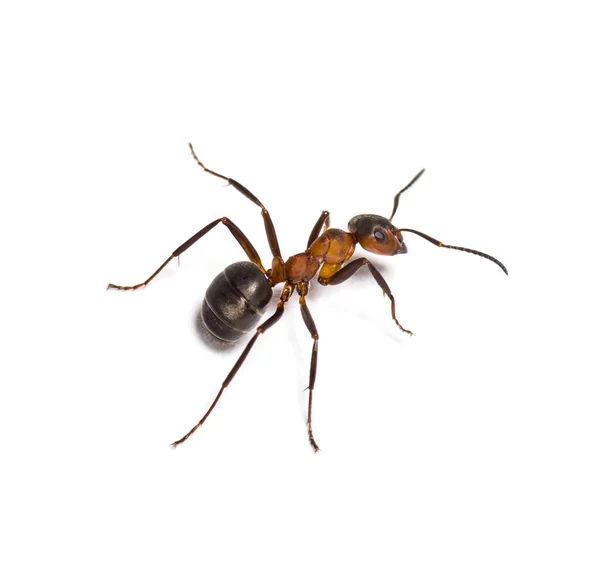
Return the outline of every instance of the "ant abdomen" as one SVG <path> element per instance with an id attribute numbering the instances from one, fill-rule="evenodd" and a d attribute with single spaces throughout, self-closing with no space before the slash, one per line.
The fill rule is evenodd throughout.
<path id="1" fill-rule="evenodd" d="M 271 299 L 273 294 L 272 289 L 267 279 L 258 266 L 251 262 L 241 261 L 230 265 L 217 275 L 207 289 L 201 311 L 204 324 L 209 332 L 219 340 L 227 342 L 232 342 L 236 341 L 249 331 L 256 327 Z"/>

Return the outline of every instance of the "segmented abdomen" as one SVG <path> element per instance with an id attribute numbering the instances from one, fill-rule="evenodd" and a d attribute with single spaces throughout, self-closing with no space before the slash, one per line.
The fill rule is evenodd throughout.
<path id="1" fill-rule="evenodd" d="M 273 294 L 272 289 L 265 276 L 255 264 L 243 261 L 232 264 L 215 277 L 206 292 L 201 311 L 204 323 L 208 331 L 217 338 L 223 341 L 232 342 L 237 341 L 242 335 L 255 328 L 271 299 Z"/>

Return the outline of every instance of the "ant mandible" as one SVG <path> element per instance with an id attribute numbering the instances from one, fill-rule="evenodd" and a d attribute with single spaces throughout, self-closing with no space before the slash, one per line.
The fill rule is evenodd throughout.
<path id="1" fill-rule="evenodd" d="M 402 189 L 395 195 L 392 213 L 389 218 L 371 214 L 364 214 L 353 217 L 348 224 L 348 232 L 330 227 L 330 212 L 323 211 L 310 233 L 305 251 L 294 255 L 284 261 L 279 246 L 274 225 L 266 208 L 251 192 L 238 182 L 207 168 L 196 155 L 190 142 L 189 146 L 193 157 L 204 171 L 224 180 L 261 209 L 266 234 L 273 259 L 270 270 L 265 268 L 255 248 L 241 230 L 227 217 L 219 218 L 210 223 L 177 248 L 147 280 L 132 286 L 108 285 L 108 289 L 135 290 L 148 285 L 165 267 L 170 261 L 179 256 L 219 224 L 223 224 L 241 246 L 251 262 L 238 262 L 229 266 L 215 278 L 208 288 L 202 306 L 202 317 L 207 330 L 220 341 L 233 342 L 254 328 L 272 298 L 272 288 L 283 282 L 283 288 L 275 312 L 259 326 L 227 376 L 211 405 L 197 424 L 185 435 L 170 446 L 175 447 L 186 441 L 206 420 L 239 370 L 259 336 L 269 329 L 281 319 L 286 304 L 296 289 L 298 294 L 302 318 L 313 340 L 308 389 L 309 393 L 307 421 L 309 441 L 314 451 L 319 451 L 312 429 L 312 411 L 313 393 L 316 379 L 319 335 L 306 301 L 310 282 L 316 275 L 318 283 L 324 286 L 342 284 L 365 265 L 390 302 L 392 319 L 401 330 L 412 335 L 396 318 L 394 297 L 386 281 L 371 261 L 363 257 L 349 262 L 358 244 L 369 252 L 390 256 L 407 252 L 402 233 L 413 233 L 437 246 L 475 254 L 494 262 L 508 275 L 506 267 L 497 259 L 485 253 L 472 249 L 444 244 L 440 241 L 417 230 L 405 228 L 396 228 L 391 222 L 396 212 L 401 194 L 412 186 L 423 173 L 424 168 Z"/>

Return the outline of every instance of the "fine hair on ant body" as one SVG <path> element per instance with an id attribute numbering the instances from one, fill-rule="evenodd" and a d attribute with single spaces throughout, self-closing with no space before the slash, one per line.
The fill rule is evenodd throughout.
<path id="1" fill-rule="evenodd" d="M 396 228 L 391 222 L 397 210 L 400 196 L 414 184 L 425 171 L 421 170 L 394 198 L 392 214 L 389 219 L 378 215 L 364 214 L 353 217 L 348 224 L 348 231 L 330 227 L 330 212 L 323 211 L 311 231 L 305 251 L 283 260 L 274 226 L 268 211 L 255 195 L 238 182 L 207 168 L 196 155 L 190 142 L 189 146 L 193 157 L 204 171 L 225 181 L 260 208 L 268 242 L 273 259 L 270 268 L 265 268 L 254 246 L 239 228 L 227 217 L 218 218 L 207 225 L 177 248 L 149 278 L 138 284 L 131 286 L 108 284 L 108 289 L 135 290 L 148 285 L 165 267 L 170 261 L 178 257 L 219 224 L 223 224 L 241 246 L 249 260 L 232 264 L 219 274 L 208 287 L 202 306 L 202 318 L 208 331 L 220 341 L 233 342 L 255 328 L 254 334 L 227 376 L 212 403 L 200 421 L 187 433 L 170 446 L 175 447 L 186 441 L 206 420 L 237 373 L 260 335 L 269 329 L 281 319 L 286 305 L 295 290 L 298 294 L 302 318 L 313 340 L 308 389 L 309 393 L 307 421 L 309 442 L 315 452 L 320 451 L 312 431 L 312 405 L 317 369 L 319 335 L 307 304 L 310 281 L 316 276 L 318 283 L 324 286 L 342 284 L 365 265 L 390 302 L 391 317 L 400 330 L 412 335 L 396 318 L 394 297 L 386 281 L 371 261 L 363 257 L 350 261 L 358 245 L 372 253 L 389 256 L 407 253 L 407 248 L 403 239 L 403 232 L 412 233 L 439 247 L 457 250 L 477 255 L 494 262 L 508 275 L 506 267 L 497 259 L 487 254 L 473 249 L 444 244 L 440 241 L 417 230 L 406 228 Z M 280 283 L 283 287 L 275 312 L 260 325 L 255 327 L 273 296 L 272 288 Z"/>

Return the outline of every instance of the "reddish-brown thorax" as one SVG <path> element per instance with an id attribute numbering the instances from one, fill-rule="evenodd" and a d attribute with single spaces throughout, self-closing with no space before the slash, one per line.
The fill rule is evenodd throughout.
<path id="1" fill-rule="evenodd" d="M 310 281 L 319 271 L 319 280 L 326 280 L 336 273 L 353 254 L 356 244 L 356 239 L 353 234 L 344 231 L 340 229 L 328 229 L 315 240 L 305 252 L 291 256 L 284 264 L 280 258 L 274 258 L 270 278 L 273 285 L 286 281 L 293 284 L 303 281 Z"/>

